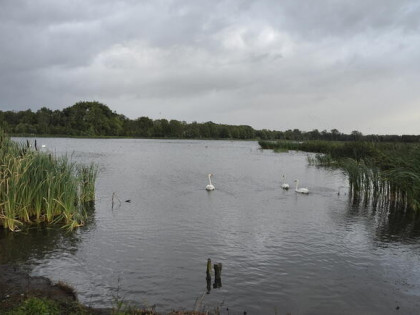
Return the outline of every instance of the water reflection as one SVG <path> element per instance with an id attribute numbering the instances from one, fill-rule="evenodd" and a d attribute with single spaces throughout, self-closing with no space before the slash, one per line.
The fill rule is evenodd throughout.
<path id="1" fill-rule="evenodd" d="M 70 254 L 76 254 L 83 233 L 95 227 L 94 210 L 94 204 L 90 203 L 85 210 L 89 212 L 89 217 L 84 226 L 72 231 L 70 231 L 59 226 L 48 226 L 42 225 L 25 227 L 19 232 L 12 232 L 6 229 L 0 229 L 0 264 L 30 264 L 31 262 L 41 260 L 53 252 L 65 251 Z"/>
<path id="2" fill-rule="evenodd" d="M 372 204 L 367 201 L 356 200 L 349 195 L 348 199 L 347 212 L 349 218 L 361 217 L 368 218 L 372 218 L 369 222 L 375 230 L 374 234 L 376 240 L 386 243 L 390 242 L 415 243 L 420 237 L 420 214 L 413 211 L 406 211 L 403 209 L 396 207 L 391 207 L 387 205 L 378 206 L 377 204 Z"/>
<path id="3" fill-rule="evenodd" d="M 378 223 L 377 233 L 377 237 L 380 241 L 387 242 L 397 241 L 405 243 L 413 243 L 417 242 L 420 237 L 420 215 L 415 213 L 396 210 L 392 210 L 387 213 L 381 213 L 378 215 L 384 217 Z"/>
<path id="4" fill-rule="evenodd" d="M 0 230 L 0 263 L 26 263 L 31 260 L 37 260 L 42 259 L 49 253 L 59 249 L 66 248 L 69 252 L 74 252 L 76 249 L 78 241 L 78 233 L 69 233 L 59 227 L 55 228 L 44 228 L 39 227 L 26 229 L 20 232 L 11 232 L 7 230 Z"/>

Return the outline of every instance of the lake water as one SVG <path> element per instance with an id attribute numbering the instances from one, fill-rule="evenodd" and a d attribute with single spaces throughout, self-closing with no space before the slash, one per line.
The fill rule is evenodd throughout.
<path id="1" fill-rule="evenodd" d="M 56 154 L 69 153 L 74 161 L 98 163 L 100 169 L 96 190 L 97 201 L 94 216 L 86 226 L 72 233 L 52 229 L 15 233 L 2 232 L 0 238 L 1 262 L 19 263 L 33 274 L 67 282 L 76 289 L 81 302 L 94 307 L 111 307 L 116 297 L 134 305 L 155 305 L 158 312 L 174 309 L 193 309 L 198 299 L 210 311 L 219 305 L 223 314 L 242 314 L 244 310 L 249 314 L 387 314 L 418 314 L 420 307 L 420 223 L 400 216 L 392 218 L 366 207 L 352 206 L 344 187 L 338 195 L 339 186 L 348 186 L 342 172 L 309 166 L 306 153 L 261 151 L 255 142 L 107 139 L 101 140 L 44 138 L 37 141 Z M 212 288 L 210 294 L 206 294 L 206 262 L 209 257 L 213 263 L 223 263 L 221 288 Z M 288 192 L 281 189 L 283 173 L 291 187 L 294 179 L 299 179 L 301 185 L 310 189 L 310 195 L 297 195 L 292 187 Z M 212 181 L 217 190 L 208 192 L 204 189 L 208 182 L 207 173 L 213 173 Z"/>

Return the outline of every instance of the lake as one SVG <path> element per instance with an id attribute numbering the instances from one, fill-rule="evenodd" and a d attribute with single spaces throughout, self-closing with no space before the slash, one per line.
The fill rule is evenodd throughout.
<path id="1" fill-rule="evenodd" d="M 95 307 L 111 307 L 116 298 L 135 305 L 156 306 L 156 311 L 169 311 L 173 309 L 193 309 L 197 301 L 210 310 L 220 305 L 223 314 L 244 314 L 324 314 L 418 314 L 420 306 L 420 223 L 403 216 L 388 216 L 385 210 L 355 205 L 349 201 L 346 177 L 338 170 L 330 170 L 308 165 L 306 152 L 277 153 L 259 150 L 258 142 L 115 139 L 92 139 L 40 138 L 37 143 L 47 145 L 44 149 L 59 155 L 67 153 L 73 161 L 85 163 L 96 162 L 99 166 L 94 215 L 85 226 L 72 233 L 55 229 L 33 229 L 19 233 L 2 232 L 0 237 L 1 263 L 19 263 L 32 274 L 68 283 L 76 289 L 80 302 Z M 222 263 L 222 286 L 206 293 L 206 264 L 209 257 L 213 263 Z M 296 194 L 293 179 L 300 179 L 300 186 L 309 188 L 309 195 Z M 209 173 L 215 174 L 212 179 L 216 191 L 205 191 Z M 287 191 L 281 189 L 283 174 L 292 188 Z"/>

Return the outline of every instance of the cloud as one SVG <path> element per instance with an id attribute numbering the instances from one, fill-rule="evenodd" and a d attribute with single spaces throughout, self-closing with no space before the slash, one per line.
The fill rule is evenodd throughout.
<path id="1" fill-rule="evenodd" d="M 149 117 L 252 125 L 256 128 L 280 129 L 297 128 L 304 130 L 336 128 L 345 132 L 356 130 L 372 133 L 420 133 L 420 128 L 412 125 L 412 118 L 418 114 L 415 82 L 419 82 L 420 26 L 418 18 L 420 7 L 416 1 L 371 0 L 346 2 L 330 0 L 316 1 L 307 0 L 274 2 L 270 1 L 194 1 L 190 0 L 172 1 L 157 0 L 131 1 L 19 1 L 3 1 L 0 5 L 0 109 L 62 108 L 81 100 L 97 100 L 105 103 L 114 110 L 133 118 L 145 115 Z"/>

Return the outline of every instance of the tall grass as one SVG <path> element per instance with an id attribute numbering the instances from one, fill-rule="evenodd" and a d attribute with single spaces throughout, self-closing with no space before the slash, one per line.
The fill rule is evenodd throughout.
<path id="1" fill-rule="evenodd" d="M 318 153 L 313 157 L 309 158 L 309 162 L 318 165 L 339 168 L 346 174 L 349 182 L 351 195 L 355 201 L 371 202 L 375 206 L 380 206 L 404 211 L 411 210 L 420 211 L 420 145 L 416 144 L 396 143 L 341 142 L 313 141 L 302 142 L 268 141 L 259 141 L 260 146 L 264 149 L 282 150 L 283 149 L 304 151 Z"/>
<path id="2" fill-rule="evenodd" d="M 15 232 L 24 224 L 42 223 L 60 223 L 69 228 L 73 228 L 83 225 L 87 217 L 85 204 L 94 200 L 95 192 L 95 182 L 98 168 L 93 164 L 87 166 L 74 164 L 66 157 L 55 157 L 50 154 L 32 149 L 29 143 L 15 143 L 0 131 L 0 225 Z"/>

